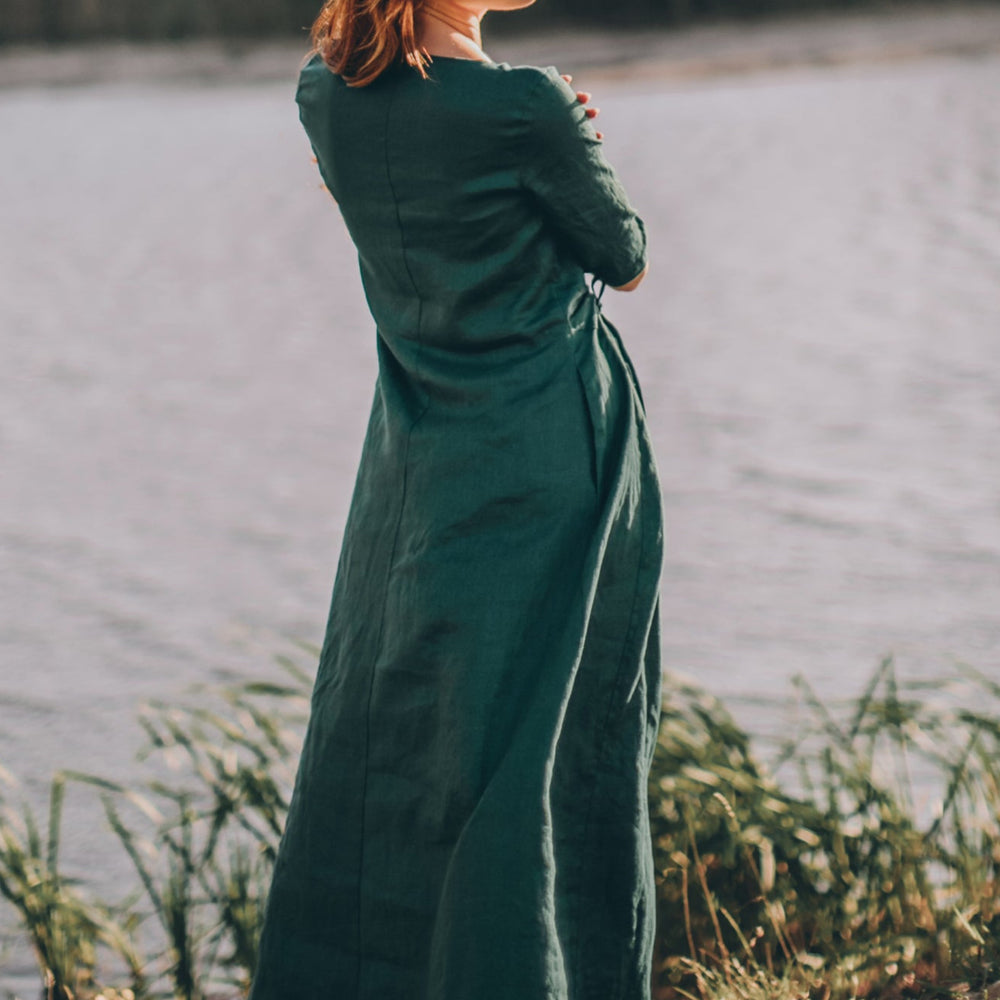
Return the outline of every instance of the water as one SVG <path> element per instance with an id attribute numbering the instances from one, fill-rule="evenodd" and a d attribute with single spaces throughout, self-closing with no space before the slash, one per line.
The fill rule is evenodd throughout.
<path id="1" fill-rule="evenodd" d="M 894 652 L 904 677 L 946 676 L 963 660 L 1000 678 L 1000 108 L 1000 55 L 837 70 L 805 70 L 689 84 L 576 81 L 597 91 L 608 150 L 651 230 L 652 276 L 634 296 L 606 295 L 606 310 L 625 335 L 643 382 L 665 491 L 667 530 L 663 599 L 665 661 L 728 700 L 749 725 L 769 724 L 754 697 L 781 694 L 800 671 L 827 697 L 856 694 L 883 654 Z M 287 84 L 202 87 L 135 83 L 70 90 L 19 89 L 0 93 L 4 164 L 0 179 L 0 759 L 37 799 L 51 770 L 62 764 L 124 778 L 141 737 L 131 719 L 139 699 L 176 694 L 192 682 L 268 676 L 287 636 L 319 641 L 374 379 L 373 334 L 346 234 L 315 173 Z M 85 792 L 70 799 L 67 855 L 108 886 L 127 875 Z M 15 980 L 30 964 L 18 953 L 8 963 Z"/>

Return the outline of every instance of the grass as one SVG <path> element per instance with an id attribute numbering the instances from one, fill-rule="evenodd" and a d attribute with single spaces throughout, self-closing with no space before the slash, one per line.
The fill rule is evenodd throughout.
<path id="1" fill-rule="evenodd" d="M 667 697 L 651 782 L 651 808 L 659 884 L 658 997 L 733 995 L 730 979 L 738 974 L 748 990 L 754 977 L 763 975 L 833 998 L 966 995 L 1000 980 L 1000 732 L 996 711 L 1000 688 L 985 678 L 964 670 L 966 702 L 957 703 L 951 684 L 899 686 L 891 660 L 885 661 L 860 697 L 836 715 L 798 680 L 792 733 L 779 745 L 770 769 L 759 763 L 748 738 L 719 703 L 696 688 L 676 684 Z M 714 985 L 721 975 L 727 986 L 720 992 Z"/>
<path id="2" fill-rule="evenodd" d="M 70 881 L 60 873 L 58 862 L 62 808 L 66 781 L 58 775 L 51 784 L 47 835 L 43 838 L 32 811 L 26 808 L 20 817 L 4 809 L 0 821 L 0 893 L 17 910 L 43 976 L 43 995 L 49 1000 L 68 1000 L 92 987 L 95 962 L 95 942 L 102 930 L 95 911 L 86 905 Z M 6 784 L 13 780 L 5 773 Z"/>
<path id="3" fill-rule="evenodd" d="M 716 699 L 677 678 L 667 681 L 659 740 L 650 779 L 650 804 L 660 907 L 654 987 L 655 1000 L 883 1000 L 1000 997 L 1000 930 L 1000 686 L 966 668 L 947 682 L 902 685 L 888 659 L 854 700 L 838 706 L 825 705 L 802 679 L 783 703 L 787 734 L 765 754 Z M 283 823 L 308 708 L 311 676 L 286 657 L 287 684 L 255 683 L 196 693 L 178 704 L 152 704 L 143 710 L 145 780 L 130 788 L 75 771 L 54 777 L 44 837 L 30 809 L 15 812 L 0 798 L 0 886 L 36 956 L 44 1000 L 140 1000 L 157 997 L 199 1000 L 244 996 L 253 977 L 267 887 Z M 113 906 L 96 900 L 59 869 L 60 815 L 67 784 L 82 785 L 101 798 L 110 829 L 136 871 L 135 890 Z M 8 794 L 16 783 L 2 771 L 0 781 Z"/>
<path id="4" fill-rule="evenodd" d="M 266 889 L 285 815 L 307 713 L 311 676 L 288 657 L 280 659 L 289 683 L 250 683 L 213 691 L 195 690 L 180 704 L 147 704 L 139 718 L 147 743 L 140 759 L 151 777 L 131 788 L 89 774 L 63 770 L 54 779 L 47 848 L 37 833 L 31 811 L 26 806 L 21 817 L 5 805 L 0 815 L 0 886 L 34 948 L 46 1000 L 173 997 L 177 1000 L 198 1000 L 245 995 L 254 970 Z M 68 782 L 87 787 L 101 797 L 109 828 L 135 869 L 137 886 L 127 898 L 113 906 L 93 901 L 59 874 L 56 867 L 62 797 Z M 98 982 L 98 966 L 110 968 L 128 984 L 115 992 Z"/>

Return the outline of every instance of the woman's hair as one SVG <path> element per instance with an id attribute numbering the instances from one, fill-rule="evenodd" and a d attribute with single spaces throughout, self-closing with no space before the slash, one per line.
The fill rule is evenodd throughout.
<path id="1" fill-rule="evenodd" d="M 412 66 L 425 78 L 428 58 L 416 44 L 415 12 L 423 0 L 327 0 L 311 29 L 311 39 L 314 50 L 320 54 L 328 66 L 351 86 L 361 87 L 371 83 L 385 70 L 395 63 L 402 61 Z"/>

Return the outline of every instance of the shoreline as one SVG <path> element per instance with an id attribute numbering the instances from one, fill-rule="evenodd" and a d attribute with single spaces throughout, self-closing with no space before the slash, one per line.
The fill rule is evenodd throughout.
<path id="1" fill-rule="evenodd" d="M 594 79 L 615 81 L 654 80 L 669 85 L 803 68 L 834 68 L 895 64 L 936 57 L 980 58 L 1000 53 L 1000 7 L 963 3 L 949 8 L 924 7 L 856 13 L 826 12 L 671 29 L 635 30 L 557 29 L 529 36 L 498 35 L 489 47 L 495 59 L 514 63 L 547 64 L 553 62 Z M 171 84 L 202 86 L 292 82 L 308 45 L 304 40 L 265 41 L 206 39 L 177 42 L 136 43 L 126 42 L 76 43 L 55 46 L 23 45 L 0 48 L 0 90 L 136 83 Z"/>

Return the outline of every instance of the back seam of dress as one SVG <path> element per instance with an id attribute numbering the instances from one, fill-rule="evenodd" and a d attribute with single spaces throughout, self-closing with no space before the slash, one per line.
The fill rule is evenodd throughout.
<path id="1" fill-rule="evenodd" d="M 361 809 L 361 849 L 359 853 L 356 917 L 357 956 L 355 986 L 360 997 L 363 966 L 363 892 L 366 818 L 371 730 L 371 711 L 377 665 L 381 653 L 385 630 L 389 585 L 396 559 L 407 494 L 410 445 L 413 431 L 426 412 L 428 403 L 408 427 L 402 459 L 403 476 L 392 541 L 385 576 L 379 625 L 373 651 L 365 711 L 365 746 Z M 407 260 L 405 240 L 397 196 L 392 180 L 389 159 L 389 134 L 393 99 L 391 95 L 386 105 L 383 147 L 386 179 L 393 201 L 404 267 L 418 302 L 417 334 L 418 356 L 414 371 L 419 372 L 419 360 L 423 345 L 421 333 L 423 310 L 423 300 L 419 293 Z"/>
<path id="2" fill-rule="evenodd" d="M 394 85 L 387 100 L 383 136 L 383 149 L 385 176 L 393 203 L 393 207 L 399 239 L 400 251 L 403 266 L 417 302 L 417 327 L 416 332 L 417 350 L 414 366 L 414 376 L 419 378 L 421 372 L 424 349 L 422 330 L 424 301 L 410 266 L 405 231 L 400 211 L 398 194 L 392 178 L 389 150 L 389 144 L 391 129 L 391 118 L 397 89 Z M 415 426 L 430 403 L 425 399 L 424 409 L 411 426 Z"/>
<path id="3" fill-rule="evenodd" d="M 364 863 L 365 857 L 367 800 L 371 729 L 371 710 L 378 658 L 381 653 L 385 628 L 389 583 L 396 556 L 405 505 L 408 483 L 407 469 L 412 431 L 416 421 L 408 432 L 403 457 L 403 477 L 392 542 L 386 569 L 378 631 L 373 649 L 365 708 L 365 719 L 364 768 L 361 797 L 361 820 L 362 838 L 359 852 L 356 913 L 357 919 L 357 960 L 355 982 L 359 997 L 361 994 L 361 976 L 363 964 L 362 931 Z"/>

